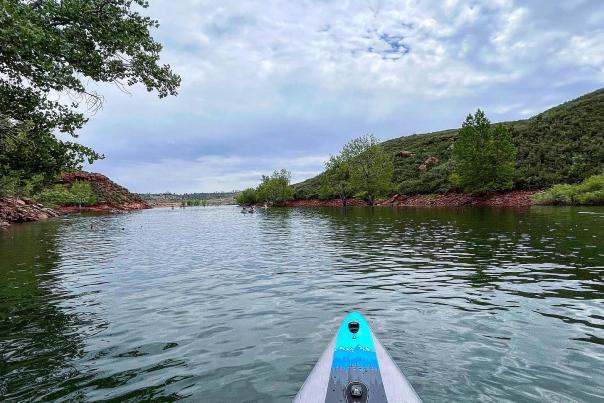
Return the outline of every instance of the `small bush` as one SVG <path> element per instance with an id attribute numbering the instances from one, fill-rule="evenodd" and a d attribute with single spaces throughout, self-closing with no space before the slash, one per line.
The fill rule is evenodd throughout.
<path id="1" fill-rule="evenodd" d="M 574 185 L 564 184 L 555 185 L 551 188 L 545 191 L 538 193 L 532 197 L 537 204 L 556 205 L 600 205 L 604 204 L 604 175 L 597 175 L 586 179 L 582 183 Z"/>
<path id="2" fill-rule="evenodd" d="M 362 191 L 355 193 L 353 197 L 357 199 L 366 200 L 368 199 L 369 195 L 367 191 Z"/>
<path id="3" fill-rule="evenodd" d="M 69 190 L 61 185 L 56 185 L 50 189 L 46 189 L 34 197 L 36 201 L 45 205 L 53 207 L 60 206 L 88 206 L 96 204 L 97 199 L 92 190 L 92 188 L 89 182 L 81 181 L 75 181 Z"/>
<path id="4" fill-rule="evenodd" d="M 84 181 L 75 181 L 72 185 L 69 191 L 72 195 L 77 205 L 82 206 L 88 206 L 93 205 L 98 201 L 92 190 L 91 183 Z"/>
<path id="5" fill-rule="evenodd" d="M 257 203 L 258 202 L 258 198 L 256 190 L 253 188 L 249 188 L 244 190 L 237 195 L 235 197 L 235 201 L 240 205 L 252 205 Z"/>
<path id="6" fill-rule="evenodd" d="M 55 185 L 53 188 L 45 190 L 39 193 L 35 198 L 36 201 L 50 207 L 69 205 L 75 205 L 77 202 L 74 196 L 67 190 L 63 186 L 59 185 Z"/>

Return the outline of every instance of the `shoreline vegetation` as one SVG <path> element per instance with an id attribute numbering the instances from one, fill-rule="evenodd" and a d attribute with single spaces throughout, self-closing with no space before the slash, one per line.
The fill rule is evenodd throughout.
<path id="1" fill-rule="evenodd" d="M 336 155 L 329 158 L 322 173 L 301 183 L 289 184 L 291 176 L 287 170 L 276 171 L 270 176 L 263 176 L 259 187 L 246 189 L 236 196 L 237 204 L 300 207 L 366 205 L 423 206 L 460 206 L 464 205 L 514 207 L 537 205 L 604 205 L 604 95 L 603 88 L 550 109 L 527 120 L 492 124 L 481 110 L 467 117 L 460 129 L 405 136 L 380 143 L 373 135 L 366 135 L 352 140 Z"/>

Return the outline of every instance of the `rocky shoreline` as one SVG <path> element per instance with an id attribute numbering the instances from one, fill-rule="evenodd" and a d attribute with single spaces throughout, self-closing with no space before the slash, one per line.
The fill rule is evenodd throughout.
<path id="1" fill-rule="evenodd" d="M 419 195 L 396 195 L 388 199 L 377 201 L 376 206 L 393 207 L 404 207 L 408 206 L 419 207 L 460 207 L 465 206 L 488 207 L 527 207 L 534 204 L 531 198 L 539 190 L 516 190 L 512 191 L 500 192 L 480 196 L 467 193 L 454 192 L 443 194 Z M 305 200 L 293 200 L 285 203 L 283 207 L 343 207 L 343 202 L 339 199 L 329 199 L 325 200 L 317 199 L 309 199 Z M 346 200 L 346 205 L 350 207 L 360 207 L 369 205 L 363 200 L 352 198 Z"/>
<path id="2" fill-rule="evenodd" d="M 0 227 L 4 227 L 14 223 L 31 222 L 58 216 L 59 213 L 51 209 L 45 207 L 40 204 L 35 204 L 31 199 L 22 199 L 10 197 L 0 198 Z"/>
<path id="3" fill-rule="evenodd" d="M 77 206 L 63 206 L 51 209 L 35 203 L 29 199 L 22 199 L 11 197 L 0 198 L 0 227 L 5 227 L 12 224 L 38 221 L 58 216 L 85 212 L 108 213 L 115 213 L 152 208 L 147 203 L 139 202 L 126 203 L 117 205 L 104 203 L 96 205 L 79 207 Z"/>
<path id="4" fill-rule="evenodd" d="M 479 196 L 466 193 L 453 193 L 426 195 L 396 195 L 386 200 L 378 200 L 375 206 L 392 207 L 461 207 L 465 206 L 488 207 L 527 207 L 534 204 L 531 198 L 538 190 L 516 190 Z M 109 203 L 103 203 L 92 206 L 64 206 L 53 209 L 47 208 L 28 199 L 22 199 L 11 197 L 0 198 L 0 227 L 16 223 L 31 222 L 67 214 L 72 214 L 84 212 L 114 213 L 161 207 L 178 207 L 177 203 L 160 203 L 151 205 L 143 201 L 131 201 L 117 204 Z M 306 207 L 343 207 L 342 199 L 307 199 L 305 200 L 292 200 L 284 203 L 283 207 L 295 208 Z M 368 205 L 364 200 L 351 198 L 346 201 L 347 207 L 363 207 Z"/>
<path id="5" fill-rule="evenodd" d="M 62 174 L 64 175 L 55 183 L 69 189 L 75 181 L 82 181 L 90 183 L 93 192 L 98 201 L 94 206 L 62 206 L 50 209 L 29 199 L 12 197 L 0 198 L 0 226 L 5 226 L 15 223 L 21 223 L 41 220 L 66 214 L 72 214 L 84 212 L 113 213 L 152 208 L 149 204 L 123 187 L 118 185 L 102 174 L 79 171 Z"/>

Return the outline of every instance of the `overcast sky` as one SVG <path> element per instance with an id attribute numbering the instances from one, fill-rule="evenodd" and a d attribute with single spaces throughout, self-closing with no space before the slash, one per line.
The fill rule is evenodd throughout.
<path id="1" fill-rule="evenodd" d="M 604 2 L 600 0 L 487 0 L 483 1 L 431 0 L 307 0 L 301 1 L 287 0 L 150 0 L 151 6 L 144 12 L 158 19 L 161 25 L 152 35 L 165 46 L 161 57 L 183 78 L 178 96 L 162 99 L 134 86 L 127 95 L 111 85 L 95 87 L 105 96 L 105 104 L 82 131 L 80 141 L 107 156 L 88 169 L 103 173 L 135 192 L 193 192 L 241 189 L 258 183 L 261 175 L 283 167 L 291 171 L 296 182 L 320 173 L 327 156 L 337 152 L 346 141 L 368 132 L 384 139 L 460 126 L 466 115 L 480 106 L 493 122 L 525 118 L 574 97 L 604 87 Z"/>

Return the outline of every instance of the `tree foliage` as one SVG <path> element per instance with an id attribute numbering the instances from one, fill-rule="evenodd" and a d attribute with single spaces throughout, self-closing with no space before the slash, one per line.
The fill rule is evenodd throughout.
<path id="1" fill-rule="evenodd" d="M 60 206 L 88 206 L 96 204 L 97 200 L 90 183 L 85 181 L 75 181 L 69 189 L 63 186 L 58 184 L 41 192 L 35 197 L 37 201 L 51 207 Z"/>
<path id="2" fill-rule="evenodd" d="M 516 151 L 509 132 L 504 126 L 500 125 L 493 126 L 480 109 L 473 115 L 468 115 L 459 133 L 453 148 L 454 170 L 452 177 L 453 182 L 467 192 L 483 193 L 508 189 L 512 188 L 515 171 L 515 163 Z"/>
<path id="3" fill-rule="evenodd" d="M 346 206 L 346 200 L 354 194 L 354 190 L 353 181 L 350 163 L 341 156 L 331 156 L 329 160 L 325 163 L 325 171 L 322 177 L 321 194 L 322 198 L 329 198 L 334 196 L 334 195 L 341 199 L 344 206 Z"/>
<path id="4" fill-rule="evenodd" d="M 102 104 L 102 96 L 86 88 L 85 82 L 92 81 L 113 83 L 122 88 L 140 83 L 150 91 L 156 90 L 160 97 L 175 94 L 181 80 L 168 66 L 159 64 L 161 45 L 150 36 L 150 30 L 158 27 L 157 21 L 140 14 L 139 10 L 148 7 L 147 2 L 142 0 L 0 0 L 0 175 L 16 175 L 24 177 L 42 173 L 51 176 L 67 169 L 80 167 L 85 160 L 91 163 L 103 156 L 77 143 L 57 139 L 53 133 L 59 131 L 77 138 L 77 132 L 87 121 L 84 112 L 96 111 Z"/>
<path id="5" fill-rule="evenodd" d="M 237 204 L 242 205 L 252 205 L 257 203 L 258 201 L 258 196 L 255 188 L 247 188 L 235 196 L 235 200 Z"/>
<path id="6" fill-rule="evenodd" d="M 348 162 L 350 166 L 351 180 L 352 187 L 356 193 L 360 193 L 364 195 L 371 206 L 377 197 L 386 195 L 392 191 L 392 183 L 393 163 L 392 156 L 388 154 L 380 144 L 379 140 L 374 135 L 365 135 L 352 140 L 344 146 L 341 152 L 341 158 Z"/>
<path id="7" fill-rule="evenodd" d="M 279 171 L 275 171 L 269 176 L 263 175 L 261 184 L 258 187 L 256 191 L 258 201 L 265 202 L 273 205 L 282 203 L 293 198 L 293 188 L 290 186 L 291 174 L 288 170 L 283 169 Z"/>
<path id="8" fill-rule="evenodd" d="M 0 194 L 10 194 L 30 197 L 32 193 L 27 190 L 33 184 L 38 191 L 51 182 L 57 174 L 67 170 L 79 169 L 85 160 L 91 162 L 101 157 L 96 152 L 78 143 L 58 140 L 51 132 L 40 132 L 32 129 L 31 124 L 13 124 L 8 119 L 0 117 Z"/>
<path id="9" fill-rule="evenodd" d="M 347 197 L 355 196 L 365 198 L 369 204 L 373 204 L 377 197 L 389 194 L 392 190 L 393 161 L 391 156 L 381 145 L 376 137 L 368 134 L 354 139 L 348 142 L 337 156 L 332 156 L 325 164 L 325 171 L 321 175 L 318 195 L 323 198 L 337 197 L 345 201 Z"/>

